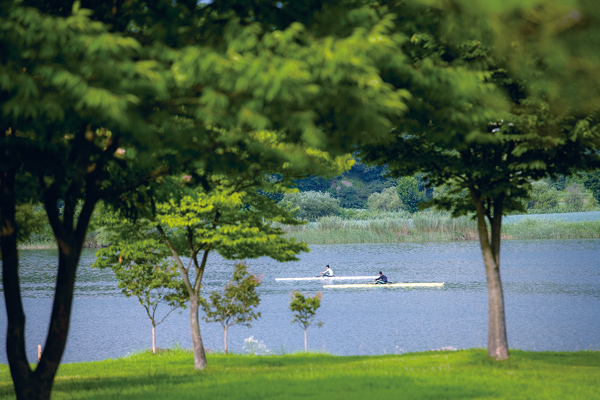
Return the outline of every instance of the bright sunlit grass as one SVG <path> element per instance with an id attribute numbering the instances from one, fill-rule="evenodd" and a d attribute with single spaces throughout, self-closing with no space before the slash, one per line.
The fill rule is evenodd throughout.
<path id="1" fill-rule="evenodd" d="M 484 350 L 468 350 L 453 352 L 433 352 L 380 356 L 357 356 L 343 357 L 320 354 L 303 354 L 262 356 L 210 354 L 208 359 L 209 367 L 202 371 L 194 371 L 192 354 L 182 350 L 173 350 L 157 355 L 142 353 L 115 360 L 97 362 L 64 364 L 60 367 L 53 392 L 53 399 L 302 399 L 559 399 L 600 399 L 600 352 L 561 353 L 512 351 L 510 360 L 502 362 L 491 361 Z M 0 399 L 14 398 L 8 367 L 3 364 L 0 368 Z"/>

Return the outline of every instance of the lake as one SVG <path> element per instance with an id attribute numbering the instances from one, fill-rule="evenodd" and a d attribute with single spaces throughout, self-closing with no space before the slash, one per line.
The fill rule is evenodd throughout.
<path id="1" fill-rule="evenodd" d="M 449 346 L 456 348 L 485 348 L 487 344 L 487 297 L 484 268 L 477 241 L 434 243 L 311 245 L 311 252 L 302 254 L 299 262 L 281 263 L 265 258 L 248 261 L 250 272 L 263 275 L 263 283 L 259 288 L 261 318 L 253 323 L 251 328 L 235 326 L 229 329 L 229 350 L 243 353 L 244 339 L 252 336 L 274 354 L 303 351 L 303 329 L 291 324 L 290 293 L 295 290 L 311 294 L 323 291 L 322 307 L 317 311 L 317 319 L 324 322 L 322 329 L 312 325 L 308 330 L 309 349 L 339 355 L 395 354 L 436 349 Z M 600 239 L 578 240 L 505 240 L 502 245 L 501 268 L 505 297 L 509 348 L 540 351 L 600 350 Z M 119 357 L 151 347 L 151 324 L 142 306 L 134 299 L 121 294 L 111 271 L 90 268 L 96 250 L 85 249 L 78 272 L 71 327 L 63 362 L 88 361 Z M 50 311 L 57 255 L 51 250 L 24 250 L 20 252 L 23 300 L 27 318 L 26 337 L 29 360 L 35 363 L 38 344 L 44 344 Z M 323 289 L 320 281 L 275 282 L 275 278 L 315 276 L 330 264 L 336 275 L 376 275 L 380 269 L 394 282 L 446 282 L 442 288 Z M 157 329 L 157 347 L 175 347 L 191 348 L 188 310 L 168 317 Z M 205 273 L 203 293 L 222 288 L 230 278 L 234 262 L 213 255 Z M 223 351 L 223 332 L 220 324 L 202 322 L 201 329 L 206 349 Z M 3 295 L 0 300 L 0 363 L 6 363 L 6 311 Z"/>

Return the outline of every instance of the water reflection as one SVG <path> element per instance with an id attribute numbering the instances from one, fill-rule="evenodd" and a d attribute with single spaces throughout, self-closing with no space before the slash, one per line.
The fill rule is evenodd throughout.
<path id="1" fill-rule="evenodd" d="M 303 349 L 303 330 L 291 324 L 290 293 L 296 290 L 311 293 L 323 291 L 323 304 L 316 316 L 326 324 L 323 328 L 309 328 L 309 348 L 343 355 L 396 353 L 427 350 L 450 346 L 458 348 L 485 347 L 487 338 L 487 292 L 484 272 L 478 242 L 456 242 L 452 243 L 423 243 L 332 245 L 311 246 L 311 252 L 302 255 L 299 262 L 279 263 L 267 258 L 248 260 L 251 272 L 264 275 L 260 289 L 262 317 L 249 329 L 234 326 L 229 332 L 231 351 L 241 351 L 244 339 L 252 335 L 274 352 L 291 352 Z M 526 241 L 504 241 L 501 254 L 509 343 L 511 347 L 534 350 L 600 350 L 600 240 L 530 240 Z M 71 330 L 63 361 L 95 360 L 120 356 L 150 346 L 150 324 L 138 300 L 122 296 L 111 271 L 91 269 L 95 250 L 85 250 L 78 270 Z M 27 350 L 31 361 L 36 357 L 37 344 L 44 341 L 54 288 L 57 254 L 49 250 L 20 251 L 22 288 L 27 316 Z M 442 288 L 322 289 L 322 281 L 274 281 L 281 277 L 315 276 L 328 263 L 338 275 L 372 276 L 381 270 L 394 282 L 446 282 Z M 190 347 L 188 311 L 172 315 L 156 330 L 159 347 L 178 345 Z M 223 288 L 235 262 L 212 257 L 204 278 L 203 293 Z M 202 323 L 202 334 L 209 349 L 222 350 L 222 330 L 219 324 Z M 0 326 L 7 326 L 3 296 L 0 302 Z M 0 341 L 5 342 L 6 333 L 3 328 L 0 332 Z M 0 362 L 7 362 L 3 349 L 0 353 Z"/>

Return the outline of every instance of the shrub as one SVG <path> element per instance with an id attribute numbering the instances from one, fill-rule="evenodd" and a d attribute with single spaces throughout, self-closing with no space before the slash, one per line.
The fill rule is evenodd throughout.
<path id="1" fill-rule="evenodd" d="M 527 202 L 527 209 L 538 209 L 551 210 L 557 208 L 559 204 L 559 195 L 558 191 L 551 186 L 545 181 L 539 181 L 533 182 L 532 187 L 529 199 Z"/>
<path id="2" fill-rule="evenodd" d="M 398 194 L 403 205 L 403 208 L 412 213 L 416 212 L 418 209 L 418 205 L 419 203 L 427 200 L 426 195 L 418 190 L 418 183 L 415 177 L 403 177 L 398 180 L 398 184 L 397 188 Z"/>
<path id="3" fill-rule="evenodd" d="M 565 201 L 568 208 L 573 211 L 582 211 L 584 204 L 585 198 L 586 196 L 584 188 L 578 184 L 574 183 L 569 185 L 566 189 L 567 194 L 566 195 Z"/>
<path id="4" fill-rule="evenodd" d="M 379 210 L 382 211 L 397 211 L 401 209 L 402 203 L 399 195 L 395 187 L 391 187 L 386 189 L 385 189 L 380 193 L 374 193 L 369 196 L 367 204 L 369 209 L 375 211 Z"/>
<path id="5" fill-rule="evenodd" d="M 286 193 L 283 198 L 279 203 L 280 206 L 284 206 L 287 210 L 292 210 L 296 209 L 295 216 L 302 219 L 313 220 L 324 216 L 335 215 L 339 213 L 339 200 L 332 198 L 329 193 L 326 193 L 314 191 L 307 191 L 309 192 Z"/>

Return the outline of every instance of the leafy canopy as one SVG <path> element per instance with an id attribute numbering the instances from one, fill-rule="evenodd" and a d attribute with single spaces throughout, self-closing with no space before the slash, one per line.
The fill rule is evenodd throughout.
<path id="1" fill-rule="evenodd" d="M 318 292 L 315 296 L 306 296 L 296 290 L 291 295 L 292 300 L 290 304 L 290 308 L 294 313 L 294 317 L 291 322 L 299 324 L 305 331 L 311 325 L 316 315 L 316 310 L 321 306 L 322 292 Z M 323 322 L 318 322 L 317 325 L 322 326 Z"/>
<path id="2" fill-rule="evenodd" d="M 209 300 L 201 298 L 200 303 L 206 315 L 204 318 L 207 322 L 218 322 L 222 325 L 224 329 L 236 325 L 242 325 L 247 327 L 251 327 L 251 322 L 260 317 L 260 313 L 253 310 L 259 305 L 260 301 L 256 288 L 261 284 L 261 279 L 248 273 L 247 265 L 240 262 L 235 265 L 233 273 L 233 278 L 225 287 L 223 293 L 215 291 L 210 293 Z"/>

